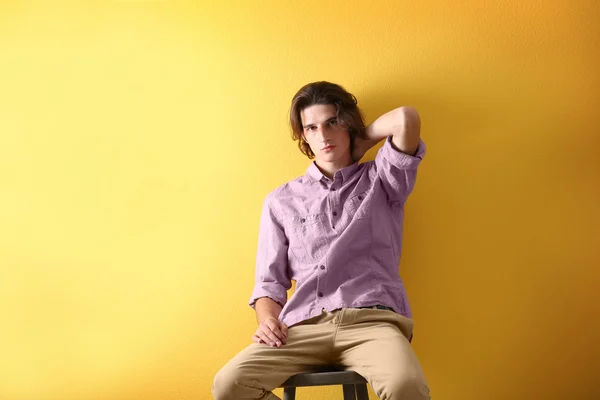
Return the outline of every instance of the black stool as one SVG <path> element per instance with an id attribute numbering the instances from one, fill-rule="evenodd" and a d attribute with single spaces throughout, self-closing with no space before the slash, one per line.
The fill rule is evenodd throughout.
<path id="1" fill-rule="evenodd" d="M 342 370 L 337 367 L 329 367 L 328 369 L 318 372 L 306 373 L 294 375 L 284 382 L 281 386 L 284 390 L 284 395 L 283 400 L 295 400 L 296 388 L 301 387 L 336 385 L 343 385 L 343 400 L 368 400 L 367 382 L 365 378 L 353 371 Z"/>

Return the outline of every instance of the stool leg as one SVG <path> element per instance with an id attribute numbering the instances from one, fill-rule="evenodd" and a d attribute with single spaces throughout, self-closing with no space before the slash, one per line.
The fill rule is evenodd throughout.
<path id="1" fill-rule="evenodd" d="M 366 384 L 362 383 L 363 384 L 357 384 L 356 387 L 357 400 L 369 400 L 367 387 Z"/>
<path id="2" fill-rule="evenodd" d="M 295 400 L 296 388 L 294 387 L 285 387 L 284 389 L 284 393 L 283 400 Z"/>
<path id="3" fill-rule="evenodd" d="M 343 387 L 343 396 L 344 400 L 356 400 L 355 386 L 352 384 L 344 384 Z"/>

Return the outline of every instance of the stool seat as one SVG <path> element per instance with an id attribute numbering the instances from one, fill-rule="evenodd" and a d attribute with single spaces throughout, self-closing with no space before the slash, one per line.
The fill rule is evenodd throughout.
<path id="1" fill-rule="evenodd" d="M 367 383 L 366 379 L 359 374 L 353 371 L 332 371 L 330 372 L 321 372 L 298 374 L 291 377 L 280 386 L 284 388 L 289 387 L 323 386 L 328 385 L 351 384 L 353 385 L 358 384 L 365 384 Z"/>
<path id="2" fill-rule="evenodd" d="M 366 379 L 356 372 L 348 370 L 343 370 L 337 366 L 330 366 L 323 370 L 316 372 L 303 373 L 295 375 L 286 380 L 280 387 L 284 388 L 284 400 L 295 400 L 296 387 L 324 386 L 329 385 L 343 385 L 343 390 L 344 400 L 368 400 L 368 394 L 366 386 L 367 382 Z"/>

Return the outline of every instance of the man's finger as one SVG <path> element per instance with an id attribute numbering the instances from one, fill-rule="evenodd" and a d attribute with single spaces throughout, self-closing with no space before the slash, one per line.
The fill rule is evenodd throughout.
<path id="1" fill-rule="evenodd" d="M 277 338 L 277 340 L 283 342 L 281 343 L 285 343 L 286 336 L 285 338 L 285 336 L 281 331 L 278 326 L 276 326 L 271 329 L 271 330 L 273 333 Z"/>
<path id="2" fill-rule="evenodd" d="M 280 326 L 281 330 L 285 337 L 286 340 L 288 336 L 288 328 L 285 324 L 281 323 Z"/>
<path id="3" fill-rule="evenodd" d="M 253 341 L 259 344 L 261 343 L 265 343 L 260 338 L 258 335 L 254 334 L 253 336 L 252 334 L 252 341 Z"/>
<path id="4" fill-rule="evenodd" d="M 259 331 L 261 332 L 258 332 L 258 336 L 264 341 L 264 343 L 270 346 L 274 346 L 278 345 L 276 344 L 278 340 L 272 333 L 263 331 Z"/>
<path id="5" fill-rule="evenodd" d="M 266 326 L 273 332 L 278 339 L 279 340 L 283 342 L 285 341 L 287 335 L 284 335 L 282 331 L 280 329 L 281 324 L 279 321 L 269 320 L 264 322 Z"/>
<path id="6" fill-rule="evenodd" d="M 267 341 L 261 334 L 261 338 L 266 341 L 269 345 L 279 347 L 281 344 L 281 340 L 270 330 L 268 326 L 264 326 L 261 331 L 267 339 Z"/>

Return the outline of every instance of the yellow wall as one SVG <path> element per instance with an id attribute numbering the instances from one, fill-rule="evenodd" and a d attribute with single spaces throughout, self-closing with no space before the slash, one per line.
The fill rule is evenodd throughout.
<path id="1" fill-rule="evenodd" d="M 599 330 L 598 316 L 600 267 L 600 65 L 600 8 L 597 1 L 342 1 L 302 1 L 294 2 L 55 2 L 1 2 L 0 16 L 0 400 L 209 399 L 212 379 L 219 367 L 248 343 L 255 326 L 253 311 L 246 305 L 252 286 L 259 213 L 265 194 L 276 186 L 303 173 L 308 163 L 288 137 L 286 119 L 290 98 L 301 85 L 314 80 L 338 81 L 357 96 L 369 122 L 399 104 L 418 107 L 429 152 L 407 209 L 403 270 L 416 321 L 415 346 L 436 399 L 560 399 L 598 396 Z M 300 391 L 300 398 L 339 399 L 337 388 Z"/>

